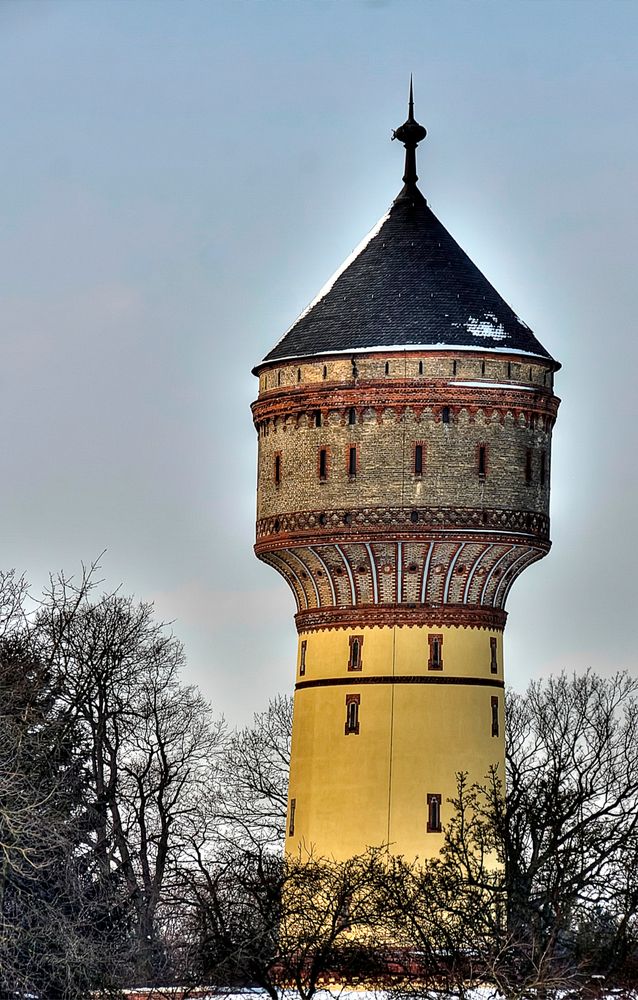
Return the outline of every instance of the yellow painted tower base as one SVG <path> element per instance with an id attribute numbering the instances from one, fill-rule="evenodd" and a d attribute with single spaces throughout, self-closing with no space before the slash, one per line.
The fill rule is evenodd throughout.
<path id="1" fill-rule="evenodd" d="M 458 772 L 467 772 L 471 781 L 481 781 L 495 764 L 504 775 L 504 747 L 502 631 L 482 628 L 424 626 L 420 625 L 321 630 L 300 634 L 295 695 L 286 851 L 344 860 L 371 847 L 385 846 L 410 860 L 438 855 L 442 844 L 441 827 L 449 820 L 452 808 L 448 800 L 456 797 Z"/>

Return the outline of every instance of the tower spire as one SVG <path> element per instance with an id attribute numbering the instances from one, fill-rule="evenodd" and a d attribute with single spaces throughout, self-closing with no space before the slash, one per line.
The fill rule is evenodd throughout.
<path id="1" fill-rule="evenodd" d="M 397 139 L 403 143 L 406 151 L 405 158 L 405 166 L 403 178 L 404 183 L 408 189 L 415 189 L 418 176 L 416 170 L 416 146 L 427 136 L 427 130 L 414 119 L 413 81 L 411 73 L 410 78 L 408 113 L 408 119 L 400 127 L 393 131 L 392 139 Z"/>

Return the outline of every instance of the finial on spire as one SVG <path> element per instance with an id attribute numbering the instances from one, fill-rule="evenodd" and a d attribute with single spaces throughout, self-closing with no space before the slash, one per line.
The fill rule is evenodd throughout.
<path id="1" fill-rule="evenodd" d="M 427 130 L 414 119 L 413 82 L 411 73 L 410 78 L 408 115 L 406 122 L 393 132 L 392 139 L 397 139 L 403 143 L 406 151 L 405 160 L 405 167 L 403 179 L 406 186 L 415 186 L 418 178 L 416 170 L 416 146 L 427 136 Z"/>

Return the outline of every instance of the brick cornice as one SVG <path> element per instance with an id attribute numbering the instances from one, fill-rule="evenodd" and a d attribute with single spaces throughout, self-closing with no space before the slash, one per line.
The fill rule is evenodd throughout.
<path id="1" fill-rule="evenodd" d="M 492 631 L 504 629 L 508 613 L 499 608 L 449 604 L 437 607 L 404 605 L 361 605 L 350 607 L 314 608 L 298 612 L 294 617 L 298 632 L 303 633 L 323 630 L 352 629 L 365 627 L 420 626 L 443 626 L 486 629 Z"/>
<path id="2" fill-rule="evenodd" d="M 464 408 L 472 413 L 481 410 L 500 412 L 511 410 L 517 412 L 534 412 L 548 415 L 555 419 L 560 401 L 550 390 L 541 386 L 521 384 L 521 388 L 504 388 L 498 383 L 470 386 L 455 385 L 449 378 L 427 379 L 358 380 L 350 385 L 342 383 L 316 383 L 275 388 L 266 391 L 252 404 L 253 418 L 256 424 L 272 418 L 296 415 L 315 410 L 345 410 L 354 406 L 358 411 L 369 408 L 395 409 L 399 411 L 409 407 L 418 412 L 430 407 L 450 406 L 454 413 Z"/>

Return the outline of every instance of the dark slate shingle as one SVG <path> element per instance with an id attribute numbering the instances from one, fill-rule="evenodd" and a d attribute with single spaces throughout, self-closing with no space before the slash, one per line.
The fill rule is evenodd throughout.
<path id="1" fill-rule="evenodd" d="M 301 316 L 263 362 L 337 352 L 360 351 L 371 348 L 433 346 L 510 350 L 552 359 L 526 324 L 521 321 L 438 220 L 418 190 L 412 188 L 409 192 L 405 189 L 394 203 L 379 230 L 339 276 L 326 294 Z"/>

